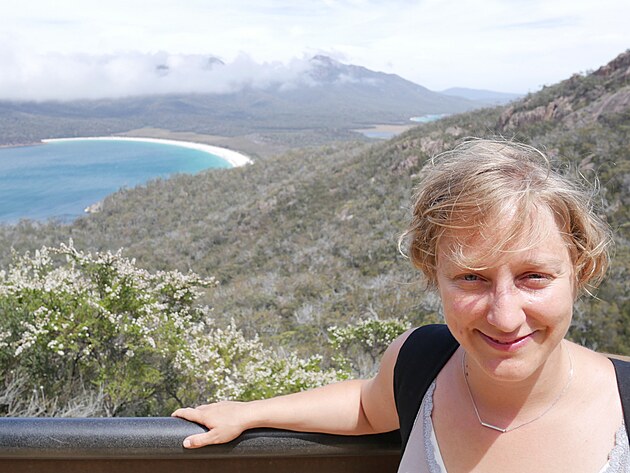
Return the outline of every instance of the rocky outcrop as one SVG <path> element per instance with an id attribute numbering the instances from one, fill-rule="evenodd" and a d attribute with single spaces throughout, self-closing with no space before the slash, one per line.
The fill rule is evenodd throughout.
<path id="1" fill-rule="evenodd" d="M 613 60 L 596 70 L 592 75 L 603 77 L 608 77 L 618 75 L 622 78 L 630 78 L 630 49 L 618 56 Z"/>
<path id="2" fill-rule="evenodd" d="M 508 107 L 501 115 L 499 119 L 499 129 L 504 130 L 515 129 L 527 125 L 539 122 L 554 120 L 558 120 L 568 115 L 572 112 L 572 106 L 570 98 L 566 97 L 561 97 L 552 101 L 546 105 L 542 105 L 530 110 L 518 110 L 513 106 Z"/>
<path id="3" fill-rule="evenodd" d="M 85 213 L 90 213 L 88 214 L 101 212 L 103 208 L 103 203 L 104 202 L 100 201 L 86 207 L 84 210 Z"/>
<path id="4" fill-rule="evenodd" d="M 592 110 L 595 120 L 601 115 L 621 113 L 622 112 L 630 107 L 630 84 L 614 93 L 605 96 L 600 99 L 587 108 Z"/>
<path id="5" fill-rule="evenodd" d="M 441 152 L 444 150 L 444 141 L 437 133 L 431 133 L 430 135 L 419 138 L 401 142 L 396 145 L 396 149 L 399 151 L 404 151 L 408 149 L 414 149 L 419 148 L 421 151 L 429 156 L 432 156 Z"/>
<path id="6" fill-rule="evenodd" d="M 541 98 L 541 93 L 536 94 L 505 109 L 501 114 L 496 127 L 502 132 L 515 130 L 522 127 L 538 123 L 553 121 L 560 121 L 569 126 L 578 125 L 597 120 L 602 116 L 619 113 L 627 110 L 630 105 L 630 50 L 621 54 L 616 58 L 593 73 L 587 75 L 575 74 L 568 79 L 554 86 L 542 90 L 542 97 L 549 97 L 549 101 L 545 103 Z"/>
<path id="7" fill-rule="evenodd" d="M 562 121 L 569 127 L 577 126 L 596 121 L 602 117 L 622 113 L 630 109 L 630 85 L 612 93 L 606 94 L 599 98 L 592 103 L 569 115 Z"/>
<path id="8" fill-rule="evenodd" d="M 419 155 L 412 155 L 394 164 L 390 169 L 393 173 L 398 174 L 404 174 L 408 173 L 412 169 L 418 167 L 419 159 Z"/>

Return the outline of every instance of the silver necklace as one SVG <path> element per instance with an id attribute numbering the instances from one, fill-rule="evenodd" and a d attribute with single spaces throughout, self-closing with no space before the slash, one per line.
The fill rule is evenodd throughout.
<path id="1" fill-rule="evenodd" d="M 465 382 L 477 419 L 482 426 L 502 433 L 506 433 L 518 429 L 539 419 L 549 412 L 558 402 L 563 396 L 567 390 L 573 378 L 574 371 L 573 370 L 573 363 L 570 351 L 565 347 L 568 355 L 570 364 L 568 380 L 562 390 L 549 406 L 539 415 L 525 422 L 512 427 L 502 428 L 492 424 L 483 421 L 481 418 L 470 388 L 465 368 L 465 361 L 466 353 L 465 350 L 462 359 L 462 370 Z"/>

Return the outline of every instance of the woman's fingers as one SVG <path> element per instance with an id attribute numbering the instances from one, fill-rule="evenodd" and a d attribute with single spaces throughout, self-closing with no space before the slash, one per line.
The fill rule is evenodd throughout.
<path id="1" fill-rule="evenodd" d="M 170 415 L 173 417 L 179 417 L 187 420 L 205 425 L 209 428 L 212 427 L 205 424 L 206 418 L 205 420 L 204 411 L 199 408 L 180 408 L 175 411 Z"/>
<path id="2" fill-rule="evenodd" d="M 183 442 L 183 446 L 186 448 L 192 448 L 190 449 L 199 448 L 208 445 L 218 443 L 214 434 L 212 430 L 201 434 L 197 434 L 186 438 Z"/>
<path id="3" fill-rule="evenodd" d="M 225 412 L 231 410 L 238 404 L 234 403 L 227 403 L 225 404 L 217 404 L 205 405 L 194 408 L 184 408 L 178 409 L 170 415 L 174 417 L 179 417 L 203 425 L 210 431 L 193 435 L 186 438 L 183 443 L 184 448 L 198 448 L 206 445 L 230 442 L 242 433 L 243 429 L 241 425 L 234 421 L 237 417 L 234 412 Z M 232 409 L 227 409 L 227 407 L 232 407 Z"/>
<path id="4" fill-rule="evenodd" d="M 237 429 L 227 428 L 223 429 L 215 428 L 207 432 L 190 436 L 183 440 L 183 446 L 186 448 L 199 448 L 208 445 L 221 444 L 229 442 L 238 437 L 243 432 Z"/>

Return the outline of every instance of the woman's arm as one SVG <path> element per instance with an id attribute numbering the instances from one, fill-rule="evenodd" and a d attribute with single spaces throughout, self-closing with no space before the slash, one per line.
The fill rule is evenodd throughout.
<path id="1" fill-rule="evenodd" d="M 393 370 L 400 347 L 410 332 L 406 332 L 391 344 L 383 356 L 378 374 L 370 380 L 349 380 L 298 393 L 258 401 L 244 402 L 236 402 L 228 401 L 191 408 L 178 409 L 172 415 L 205 425 L 210 431 L 191 436 L 184 440 L 184 447 L 197 448 L 205 445 L 229 442 L 248 429 L 264 427 L 311 432 L 351 435 L 360 435 L 390 431 L 398 428 L 398 421 L 393 392 Z"/>

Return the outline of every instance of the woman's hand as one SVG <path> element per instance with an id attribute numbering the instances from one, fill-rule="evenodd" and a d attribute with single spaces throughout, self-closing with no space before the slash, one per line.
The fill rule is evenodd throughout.
<path id="1" fill-rule="evenodd" d="M 207 432 L 187 437 L 182 443 L 185 448 L 198 448 L 206 445 L 226 443 L 238 437 L 242 432 L 248 428 L 245 419 L 245 412 L 247 409 L 247 403 L 226 401 L 216 403 L 207 405 L 202 405 L 195 408 L 181 408 L 170 414 L 174 417 L 179 417 L 205 426 L 210 430 Z"/>
<path id="2" fill-rule="evenodd" d="M 315 432 L 346 435 L 358 435 L 379 433 L 394 430 L 399 427 L 393 391 L 393 371 L 400 347 L 411 331 L 408 331 L 391 344 L 382 358 L 379 373 L 371 380 L 348 380 L 301 392 L 267 399 L 244 402 L 227 401 L 191 408 L 178 409 L 172 415 L 206 426 L 210 431 L 188 437 L 183 442 L 184 448 L 198 448 L 206 445 L 225 443 L 237 438 L 244 430 L 261 427 L 307 432 Z"/>

